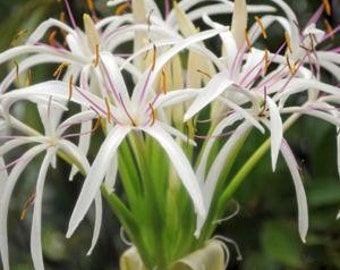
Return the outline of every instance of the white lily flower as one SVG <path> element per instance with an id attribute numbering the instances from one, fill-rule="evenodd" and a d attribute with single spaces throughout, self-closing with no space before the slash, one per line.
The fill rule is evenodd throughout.
<path id="1" fill-rule="evenodd" d="M 44 269 L 43 262 L 41 240 L 41 212 L 43 191 L 48 169 L 50 164 L 55 167 L 55 163 L 57 151 L 60 150 L 64 152 L 82 167 L 86 171 L 90 168 L 87 160 L 83 153 L 72 143 L 62 137 L 65 131 L 76 118 L 78 121 L 88 119 L 87 115 L 82 114 L 74 116 L 58 126 L 59 116 L 58 108 L 53 107 L 51 101 L 48 104 L 38 105 L 40 115 L 44 128 L 45 134 L 34 136 L 15 136 L 11 139 L 0 146 L 1 175 L 0 222 L 0 247 L 2 263 L 5 270 L 9 269 L 7 234 L 7 219 L 9 203 L 13 190 L 23 171 L 34 158 L 43 151 L 47 151 L 41 165 L 39 175 L 37 179 L 36 189 L 32 199 L 34 203 L 33 215 L 31 235 L 31 251 L 33 262 L 35 269 Z M 101 223 L 102 212 L 101 197 L 99 191 L 95 197 L 96 215 L 95 228 L 89 253 L 91 252 L 99 236 L 99 230 Z M 24 144 L 36 144 L 13 163 L 6 166 L 3 161 L 3 157 L 9 152 Z M 7 177 L 6 167 L 15 164 Z"/>
<path id="2" fill-rule="evenodd" d="M 173 95 L 161 94 L 154 94 L 151 87 L 153 70 L 152 68 L 145 72 L 143 77 L 136 86 L 130 97 L 123 78 L 114 62 L 112 55 L 103 55 L 101 63 L 103 71 L 105 85 L 110 91 L 112 95 L 113 104 L 107 104 L 98 111 L 108 111 L 107 118 L 115 124 L 109 132 L 100 149 L 89 171 L 73 212 L 70 221 L 67 237 L 70 237 L 84 216 L 92 202 L 92 201 L 102 182 L 105 174 L 109 168 L 110 162 L 114 157 L 119 146 L 128 134 L 132 132 L 141 131 L 156 139 L 165 151 L 183 183 L 192 200 L 198 215 L 202 216 L 206 216 L 202 195 L 197 180 L 188 160 L 183 152 L 176 142 L 171 136 L 171 129 L 164 129 L 165 123 L 156 118 L 157 104 L 167 105 L 167 99 L 170 103 Z"/>

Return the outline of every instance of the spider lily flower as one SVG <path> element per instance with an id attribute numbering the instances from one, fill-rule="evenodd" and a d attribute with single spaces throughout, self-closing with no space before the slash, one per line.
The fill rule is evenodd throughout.
<path id="1" fill-rule="evenodd" d="M 108 122 L 113 124 L 100 148 L 98 153 L 86 177 L 85 181 L 69 223 L 68 237 L 73 233 L 87 211 L 95 195 L 98 191 L 106 172 L 110 166 L 110 162 L 114 157 L 119 146 L 129 133 L 142 132 L 154 138 L 162 147 L 167 154 L 188 193 L 192 199 L 193 203 L 198 215 L 205 216 L 206 214 L 203 204 L 203 198 L 194 173 L 188 160 L 185 155 L 172 136 L 181 137 L 180 133 L 169 126 L 166 122 L 158 119 L 157 114 L 161 115 L 161 108 L 172 104 L 174 96 L 179 95 L 176 99 L 181 97 L 185 92 L 185 90 L 166 94 L 155 94 L 152 89 L 152 75 L 154 71 L 152 67 L 144 73 L 142 79 L 138 82 L 130 96 L 123 78 L 114 62 L 113 56 L 108 54 L 103 56 L 101 63 L 104 72 L 104 80 L 105 84 L 112 92 L 110 99 L 106 99 L 106 107 L 95 107 L 107 113 Z"/>
<path id="2" fill-rule="evenodd" d="M 224 57 L 216 65 L 220 70 L 203 89 L 202 93 L 196 98 L 187 111 L 184 116 L 184 122 L 191 118 L 203 108 L 212 102 L 217 99 L 222 101 L 228 107 L 239 112 L 257 128 L 264 134 L 264 129 L 260 122 L 267 121 L 267 117 L 262 117 L 262 110 L 269 109 L 270 115 L 270 121 L 268 125 L 272 134 L 272 166 L 274 171 L 275 169 L 283 133 L 282 126 L 282 122 L 275 104 L 266 93 L 258 93 L 251 90 L 266 72 L 268 67 L 268 52 L 252 48 L 250 52 L 246 52 L 248 49 L 246 36 L 247 20 L 246 0 L 235 1 L 235 10 L 230 31 L 221 33 L 220 36 L 223 43 L 223 51 Z M 255 112 L 252 117 L 247 111 L 239 106 L 250 101 L 254 108 Z M 206 16 L 205 21 L 215 28 L 223 27 L 212 21 Z M 213 115 L 219 115 L 221 112 L 221 107 L 214 113 L 215 107 L 212 106 Z M 261 109 L 259 105 L 259 100 L 268 106 L 268 108 Z"/>
<path id="3" fill-rule="evenodd" d="M 113 32 L 127 22 L 131 21 L 131 16 L 126 15 L 109 17 L 96 22 L 87 14 L 83 15 L 84 32 L 77 26 L 71 12 L 67 1 L 65 1 L 70 16 L 71 26 L 62 21 L 51 18 L 41 23 L 29 37 L 24 45 L 14 47 L 5 51 L 0 54 L 0 63 L 7 62 L 13 60 L 16 65 L 8 74 L 0 84 L 0 93 L 5 92 L 12 83 L 19 78 L 19 76 L 31 68 L 43 64 L 60 64 L 53 75 L 56 79 L 72 80 L 77 81 L 80 77 L 82 82 L 86 82 L 90 81 L 93 70 L 97 67 L 101 52 L 111 52 L 120 44 L 126 42 L 125 35 L 115 36 L 113 43 L 111 36 Z M 58 29 L 65 38 L 65 44 L 57 40 L 56 36 L 58 32 L 53 29 Z M 25 56 L 24 60 L 16 62 L 16 58 Z M 47 43 L 43 38 L 50 32 Z M 126 69 L 132 67 L 127 64 Z M 117 62 L 121 58 L 117 56 Z M 132 72 L 135 72 L 133 68 Z"/>
<path id="4" fill-rule="evenodd" d="M 325 11 L 325 4 L 322 4 L 311 18 L 303 29 L 301 29 L 296 16 L 289 6 L 283 0 L 271 0 L 284 10 L 287 17 L 287 23 L 281 23 L 286 32 L 287 54 L 286 59 L 282 59 L 282 64 L 286 61 L 289 65 L 293 66 L 296 61 L 300 62 L 299 66 L 307 66 L 310 68 L 312 75 L 319 79 L 321 75 L 321 69 L 325 69 L 333 75 L 339 81 L 339 67 L 340 62 L 339 59 L 338 48 L 332 49 L 322 49 L 322 43 L 333 37 L 340 29 L 339 25 L 332 29 L 329 23 L 326 23 L 326 31 L 316 27 L 316 24 L 324 11 Z M 331 12 L 330 10 L 326 12 Z"/>
<path id="5" fill-rule="evenodd" d="M 89 119 L 87 115 L 83 113 L 75 115 L 58 125 L 60 119 L 59 114 L 60 108 L 54 106 L 51 101 L 38 105 L 39 113 L 44 129 L 44 134 L 37 134 L 33 136 L 8 136 L 1 138 L 7 140 L 0 147 L 0 172 L 1 180 L 0 185 L 1 189 L 0 208 L 0 248 L 3 270 L 9 270 L 8 246 L 7 241 L 7 219 L 9 208 L 10 199 L 14 188 L 22 173 L 33 159 L 43 152 L 46 152 L 40 168 L 36 183 L 36 187 L 33 194 L 27 202 L 27 208 L 30 204 L 34 204 L 32 225 L 31 232 L 31 251 L 33 262 L 35 269 L 44 269 L 41 240 L 41 230 L 42 204 L 43 192 L 48 169 L 51 165 L 55 169 L 57 152 L 62 151 L 86 172 L 89 168 L 89 164 L 83 152 L 75 145 L 68 140 L 63 134 L 70 125 Z M 90 249 L 88 255 L 92 252 L 99 235 L 102 215 L 102 205 L 100 193 L 98 192 L 95 197 L 95 205 L 96 215 L 94 232 Z M 2 158 L 15 149 L 28 144 L 34 145 L 16 160 L 6 165 Z M 25 205 L 22 214 L 23 219 L 27 209 Z M 6 171 L 11 167 L 8 173 Z"/>

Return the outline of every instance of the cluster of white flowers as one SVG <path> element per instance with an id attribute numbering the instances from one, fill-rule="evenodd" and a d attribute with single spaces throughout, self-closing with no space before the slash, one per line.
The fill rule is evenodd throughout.
<path id="1" fill-rule="evenodd" d="M 24 44 L 8 49 L 0 54 L 0 64 L 14 62 L 15 66 L 0 82 L 0 218 L 0 250 L 4 270 L 9 269 L 7 229 L 7 218 L 11 195 L 20 176 L 34 158 L 45 152 L 36 183 L 31 236 L 31 251 L 35 269 L 44 269 L 41 242 L 41 215 L 44 184 L 49 166 L 55 167 L 57 155 L 71 164 L 70 180 L 80 171 L 86 178 L 70 219 L 67 237 L 71 236 L 94 201 L 96 216 L 91 252 L 98 238 L 102 213 L 101 185 L 113 193 L 119 167 L 116 154 L 120 146 L 132 132 L 152 137 L 161 146 L 190 197 L 197 217 L 195 235 L 198 239 L 207 222 L 216 194 L 216 187 L 226 164 L 253 128 L 264 134 L 267 129 L 270 133 L 271 164 L 274 171 L 280 152 L 286 162 L 292 176 L 297 198 L 299 231 L 303 242 L 306 237 L 308 226 L 307 202 L 297 163 L 289 146 L 283 136 L 285 130 L 303 114 L 322 119 L 340 129 L 340 115 L 336 106 L 340 101 L 339 81 L 340 77 L 340 48 L 322 49 L 322 44 L 337 34 L 339 27 L 325 31 L 318 28 L 316 24 L 324 12 L 330 13 L 329 3 L 325 1 L 305 26 L 300 26 L 295 14 L 283 0 L 271 0 L 273 6 L 259 5 L 247 5 L 245 0 L 219 0 L 209 1 L 183 0 L 172 7 L 166 2 L 163 14 L 153 0 L 122 1 L 114 0 L 107 3 L 120 13 L 103 19 L 83 14 L 83 28 L 78 26 L 66 1 L 70 24 L 51 18 L 40 24 Z M 187 156 L 184 145 L 195 145 L 195 137 L 189 134 L 186 123 L 195 124 L 195 117 L 209 105 L 210 131 L 203 135 L 207 140 L 199 150 L 197 165 Z M 49 80 L 17 88 L 16 81 L 31 69 L 42 64 L 55 64 L 59 66 Z M 21 101 L 27 101 L 36 105 L 43 130 L 37 130 L 20 120 L 20 115 L 13 113 L 13 106 Z M 271 40 L 266 29 L 275 22 L 283 29 L 282 45 L 273 51 L 257 47 L 257 41 Z M 106 135 L 91 165 L 87 156 L 94 130 L 100 127 Z M 214 15 L 232 14 L 231 25 L 226 25 L 214 21 Z M 25 145 L 31 146 L 14 161 L 7 158 L 12 151 Z M 215 140 L 221 137 L 228 138 L 216 154 L 213 150 Z M 324 71 L 331 75 L 333 84 L 322 81 Z M 80 127 L 80 134 L 69 134 L 69 128 L 76 125 Z M 210 48 L 206 40 L 210 39 L 221 48 Z M 68 111 L 69 105 L 79 110 L 71 115 Z M 256 13 L 255 19 L 248 22 L 248 13 Z M 296 101 L 297 94 L 305 97 L 301 104 Z M 8 134 L 7 128 L 15 130 L 17 135 Z M 226 137 L 225 130 L 231 128 L 232 132 Z M 223 193 L 223 197 L 230 197 L 233 193 Z M 283 11 L 284 16 L 277 15 L 277 10 Z M 197 29 L 197 21 L 205 30 Z M 340 150 L 337 163 L 340 170 Z M 336 139 L 340 146 L 340 134 Z"/>

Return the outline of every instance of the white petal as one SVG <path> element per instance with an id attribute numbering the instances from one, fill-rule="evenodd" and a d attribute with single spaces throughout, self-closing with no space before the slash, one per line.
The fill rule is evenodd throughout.
<path id="1" fill-rule="evenodd" d="M 41 165 L 41 166 L 36 185 L 33 214 L 31 233 L 31 250 L 32 258 L 34 266 L 34 269 L 38 270 L 42 270 L 44 269 L 42 249 L 41 236 L 41 225 L 42 205 L 43 193 L 44 185 L 48 168 L 50 163 L 52 159 L 55 154 L 56 149 L 48 149 L 46 154 Z"/>
<path id="2" fill-rule="evenodd" d="M 271 98 L 267 97 L 266 96 L 266 100 L 268 105 L 270 116 L 270 121 L 271 143 L 271 152 L 272 166 L 274 172 L 275 170 L 277 161 L 283 136 L 283 126 L 280 113 L 275 103 Z"/>
<path id="3" fill-rule="evenodd" d="M 95 197 L 95 220 L 93 236 L 90 249 L 88 250 L 87 255 L 91 255 L 92 252 L 97 242 L 99 237 L 102 220 L 102 200 L 100 191 L 98 191 Z"/>
<path id="4" fill-rule="evenodd" d="M 284 158 L 292 176 L 297 198 L 298 214 L 298 224 L 300 236 L 303 242 L 306 243 L 306 237 L 308 229 L 308 209 L 306 196 L 303 184 L 299 172 L 298 165 L 292 152 L 290 148 L 284 140 L 281 146 L 281 151 Z"/>
<path id="5" fill-rule="evenodd" d="M 196 171 L 199 181 L 204 181 L 205 177 L 206 168 L 208 160 L 209 155 L 212 148 L 217 137 L 222 133 L 225 128 L 230 126 L 234 124 L 237 121 L 242 119 L 242 117 L 238 114 L 234 113 L 221 120 L 214 129 L 210 137 L 206 142 L 207 142 L 203 150 L 203 154 Z M 204 185 L 199 185 L 202 186 Z"/>
<path id="6" fill-rule="evenodd" d="M 4 189 L 1 195 L 0 202 L 0 249 L 2 262 L 4 270 L 9 270 L 9 265 L 8 244 L 7 225 L 7 221 L 9 206 L 10 199 L 14 188 L 19 177 L 22 172 L 26 167 L 31 160 L 41 152 L 45 150 L 48 147 L 45 145 L 39 145 L 32 148 L 25 153 L 21 158 L 20 162 L 15 165 L 11 171 L 7 181 L 6 181 Z"/>
<path id="7" fill-rule="evenodd" d="M 162 128 L 156 124 L 151 127 L 145 128 L 144 131 L 156 139 L 167 153 L 174 167 L 182 181 L 182 182 L 188 193 L 192 199 L 194 206 L 196 210 L 197 214 L 205 218 L 207 213 L 204 204 L 202 193 L 200 189 L 199 185 L 194 172 L 187 158 L 181 149 L 168 133 L 164 132 Z"/>
<path id="8" fill-rule="evenodd" d="M 231 27 L 231 31 L 237 44 L 238 48 L 240 48 L 244 45 L 245 39 L 245 34 L 247 27 L 247 20 L 248 16 L 247 11 L 247 7 L 246 0 L 235 0 L 234 3 L 234 9 L 232 19 Z"/>
<path id="9" fill-rule="evenodd" d="M 82 188 L 74 209 L 70 219 L 68 230 L 66 237 L 69 238 L 81 222 L 93 201 L 99 189 L 104 177 L 108 167 L 120 144 L 126 136 L 132 129 L 129 127 L 125 127 L 117 126 L 111 130 L 101 146 L 99 151 L 89 171 Z"/>
<path id="10" fill-rule="evenodd" d="M 229 87 L 234 83 L 234 82 L 226 78 L 226 74 L 223 72 L 216 74 L 210 81 L 207 86 L 203 89 L 202 94 L 199 95 L 191 105 L 187 111 L 184 116 L 184 121 L 186 121 L 193 117 L 196 114 L 202 109 L 219 96 Z"/>

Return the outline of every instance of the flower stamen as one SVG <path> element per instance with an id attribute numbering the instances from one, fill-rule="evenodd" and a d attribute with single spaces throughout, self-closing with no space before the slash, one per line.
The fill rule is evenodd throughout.
<path id="1" fill-rule="evenodd" d="M 287 46 L 288 49 L 290 53 L 292 53 L 292 49 L 290 37 L 288 32 L 285 31 L 284 36 Z"/>
<path id="2" fill-rule="evenodd" d="M 164 67 L 161 72 L 161 92 L 164 94 L 166 94 L 168 90 L 168 81 L 166 73 L 164 69 Z"/>
<path id="3" fill-rule="evenodd" d="M 56 38 L 57 32 L 58 31 L 54 30 L 50 33 L 48 40 L 48 42 L 51 46 L 56 47 L 57 43 Z"/>
<path id="4" fill-rule="evenodd" d="M 151 103 L 149 103 L 149 107 L 151 111 L 151 118 L 152 116 L 151 120 L 151 124 L 149 125 L 153 126 L 155 124 L 156 118 L 156 112 L 153 107 Z"/>
<path id="5" fill-rule="evenodd" d="M 95 56 L 94 63 L 94 67 L 97 67 L 99 64 L 100 59 L 99 52 L 99 44 L 95 44 Z"/>
<path id="6" fill-rule="evenodd" d="M 245 39 L 248 50 L 250 53 L 252 50 L 252 45 L 249 35 L 247 28 L 245 31 Z"/>
<path id="7" fill-rule="evenodd" d="M 328 0 L 322 0 L 325 10 L 326 14 L 329 16 L 331 15 L 331 6 Z"/>
<path id="8" fill-rule="evenodd" d="M 25 202 L 23 208 L 23 209 L 20 216 L 20 220 L 24 220 L 26 217 L 27 212 L 30 206 L 32 206 L 34 202 L 36 195 L 34 192 Z"/>
<path id="9" fill-rule="evenodd" d="M 70 101 L 73 95 L 73 75 L 70 75 L 68 83 L 69 94 L 68 101 Z"/>
<path id="10" fill-rule="evenodd" d="M 335 35 L 334 30 L 331 25 L 327 19 L 324 19 L 323 22 L 327 33 L 327 35 L 328 33 L 332 40 L 333 38 L 334 40 Z"/>
<path id="11" fill-rule="evenodd" d="M 213 77 L 207 72 L 200 69 L 196 69 L 197 72 L 205 76 L 210 79 Z"/>
<path id="12" fill-rule="evenodd" d="M 70 64 L 66 62 L 62 62 L 57 68 L 54 72 L 53 75 L 53 76 L 57 81 L 60 78 L 62 71 L 70 65 Z"/>
<path id="13" fill-rule="evenodd" d="M 254 17 L 256 21 L 259 26 L 262 33 L 263 38 L 266 39 L 267 39 L 268 36 L 264 26 L 260 17 L 256 16 Z"/>
<path id="14" fill-rule="evenodd" d="M 128 10 L 132 7 L 131 6 L 129 2 L 125 2 L 127 3 L 124 3 L 120 5 L 116 8 L 115 15 L 119 15 L 119 16 L 123 14 Z"/>

